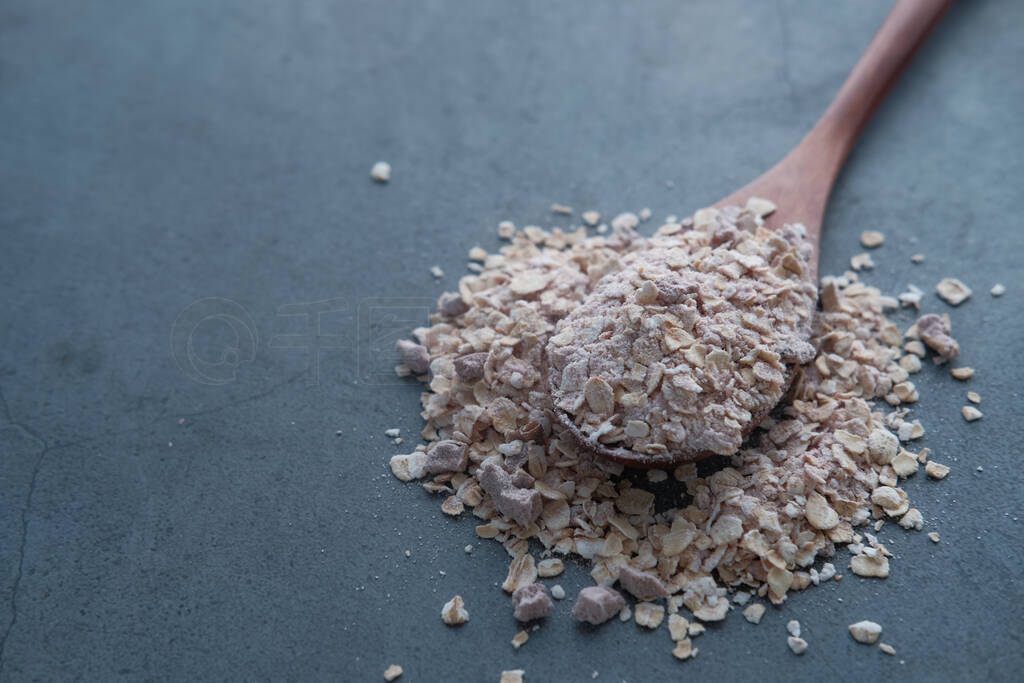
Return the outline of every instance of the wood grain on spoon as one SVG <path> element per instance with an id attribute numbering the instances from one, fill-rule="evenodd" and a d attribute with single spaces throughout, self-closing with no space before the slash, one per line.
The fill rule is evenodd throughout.
<path id="1" fill-rule="evenodd" d="M 898 0 L 878 32 L 827 109 L 814 127 L 788 155 L 760 177 L 714 204 L 717 208 L 729 205 L 743 206 L 750 196 L 765 197 L 776 203 L 781 209 L 766 219 L 769 228 L 797 222 L 804 224 L 813 245 L 812 272 L 817 275 L 819 246 L 824 216 L 830 193 L 843 164 L 861 131 L 916 52 L 952 4 L 954 0 Z"/>
<path id="2" fill-rule="evenodd" d="M 776 228 L 786 223 L 803 223 L 814 252 L 810 260 L 811 278 L 817 279 L 821 232 L 829 195 L 841 168 L 861 131 L 918 49 L 952 4 L 954 0 L 898 0 L 878 32 L 826 111 L 805 138 L 783 159 L 761 176 L 713 205 L 719 208 L 730 205 L 743 207 L 750 197 L 763 197 L 775 202 L 780 209 L 765 219 L 768 228 Z M 712 454 L 680 451 L 658 455 L 636 453 L 624 448 L 612 448 L 589 440 L 577 427 L 570 416 L 558 411 L 557 418 L 584 445 L 599 454 L 626 465 L 636 467 L 666 467 L 707 457 Z M 753 417 L 743 433 L 748 434 L 771 412 L 767 410 Z M 792 381 L 796 368 L 790 367 L 786 379 L 787 388 Z"/>

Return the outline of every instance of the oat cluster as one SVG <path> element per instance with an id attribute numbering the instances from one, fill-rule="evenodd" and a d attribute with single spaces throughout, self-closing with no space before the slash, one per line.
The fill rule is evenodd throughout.
<path id="1" fill-rule="evenodd" d="M 747 208 L 703 209 L 682 224 L 667 224 L 641 248 L 621 256 L 615 270 L 603 276 L 584 302 L 558 323 L 546 346 L 554 406 L 570 417 L 588 442 L 672 461 L 673 452 L 731 454 L 738 450 L 750 428 L 778 403 L 786 389 L 792 368 L 813 358 L 814 350 L 807 342 L 817 294 L 806 259 L 811 247 L 803 239 L 801 226 L 787 226 L 781 231 L 766 230 L 761 216 Z"/>
<path id="2" fill-rule="evenodd" d="M 586 558 L 595 584 L 579 593 L 572 614 L 593 624 L 632 613 L 620 590 L 633 594 L 636 622 L 650 629 L 667 622 L 678 659 L 697 655 L 692 643 L 707 622 L 724 619 L 734 602 L 754 624 L 764 615 L 764 602 L 782 603 L 790 592 L 840 577 L 832 563 L 838 545 L 847 545 L 853 557 L 849 569 L 860 576 L 885 578 L 893 556 L 875 535 L 887 520 L 918 530 L 926 523 L 899 484 L 925 464 L 931 478 L 944 478 L 950 469 L 906 448 L 925 428 L 907 418 L 907 407 L 919 397 L 910 376 L 921 370 L 927 343 L 940 350 L 936 363 L 955 356 L 947 318 L 925 320 L 924 344 L 916 325 L 903 331 L 884 316 L 900 302 L 861 282 L 856 272 L 822 279 L 821 309 L 809 322 L 797 313 L 814 294 L 804 284 L 797 227 L 785 235 L 766 234 L 757 220 L 762 213 L 731 210 L 668 224 L 647 240 L 635 233 L 635 215 L 596 235 L 502 224 L 498 233 L 511 241 L 496 254 L 472 251 L 471 274 L 462 278 L 458 292 L 443 294 L 431 326 L 414 330 L 417 343 L 400 345 L 399 374 L 418 374 L 428 385 L 422 396 L 425 445 L 391 459 L 391 471 L 402 481 L 424 479 L 427 490 L 441 495 L 446 514 L 472 513 L 479 521 L 477 536 L 501 542 L 512 560 L 503 586 L 522 617 L 549 613 L 554 607 L 545 590 L 530 587 L 563 571 L 559 556 Z M 765 318 L 794 331 L 809 323 L 809 349 L 790 357 L 810 361 L 797 369 L 790 396 L 732 456 L 721 457 L 704 477 L 692 463 L 671 472 L 686 494 L 682 507 L 656 510 L 654 493 L 623 475 L 623 467 L 584 450 L 554 415 L 546 349 L 559 348 L 558 335 L 588 329 L 585 320 L 598 312 L 588 295 L 608 296 L 620 290 L 623 305 L 607 314 L 623 339 L 655 341 L 656 347 L 627 364 L 624 343 L 621 364 L 595 366 L 566 386 L 563 379 L 572 360 L 564 357 L 551 364 L 559 401 L 569 398 L 583 415 L 619 416 L 612 429 L 626 430 L 637 417 L 621 399 L 628 394 L 652 395 L 647 384 L 674 388 L 646 400 L 663 406 L 664 417 L 647 422 L 651 432 L 621 437 L 640 448 L 659 443 L 650 433 L 668 436 L 668 423 L 699 402 L 669 403 L 683 393 L 720 395 L 725 376 L 707 372 L 711 353 L 724 353 L 751 385 L 773 397 L 787 352 L 777 330 L 770 346 L 762 346 Z M 715 328 L 700 317 L 725 310 L 738 339 L 709 342 Z M 710 310 L 662 298 L 678 284 L 684 291 L 692 281 Z M 689 281 L 672 264 L 693 264 L 697 253 L 708 269 Z M 770 306 L 787 300 L 793 316 L 771 319 Z M 704 345 L 703 364 L 690 363 L 688 350 Z M 589 403 L 594 378 L 603 380 L 596 406 Z M 673 349 L 660 345 L 677 330 L 683 344 Z M 736 233 L 715 244 L 722 225 Z M 566 596 L 558 584 L 549 591 L 557 601 Z M 462 618 L 457 605 L 445 605 L 445 612 Z M 666 257 L 651 262 L 652 245 Z M 794 653 L 807 645 L 792 641 Z M 599 329 L 590 344 L 602 343 Z"/>

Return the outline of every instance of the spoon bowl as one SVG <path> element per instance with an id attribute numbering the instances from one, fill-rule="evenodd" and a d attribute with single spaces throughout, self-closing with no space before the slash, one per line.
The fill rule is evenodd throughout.
<path id="1" fill-rule="evenodd" d="M 808 261 L 810 281 L 816 282 L 822 226 L 829 195 L 841 168 L 861 131 L 912 57 L 952 4 L 953 0 L 898 0 L 878 32 L 823 115 L 801 142 L 775 166 L 747 185 L 712 205 L 716 208 L 743 206 L 753 197 L 770 198 L 780 209 L 764 217 L 766 228 L 778 230 L 785 224 L 803 224 L 812 250 Z M 706 458 L 714 453 L 681 446 L 660 454 L 639 453 L 623 447 L 610 447 L 589 437 L 580 430 L 571 415 L 556 407 L 554 416 L 584 448 L 623 465 L 640 468 L 666 468 Z M 770 406 L 751 416 L 742 433 L 745 439 L 775 408 Z M 786 364 L 782 396 L 788 393 L 798 369 L 797 364 Z M 554 395 L 553 376 L 548 390 Z"/>

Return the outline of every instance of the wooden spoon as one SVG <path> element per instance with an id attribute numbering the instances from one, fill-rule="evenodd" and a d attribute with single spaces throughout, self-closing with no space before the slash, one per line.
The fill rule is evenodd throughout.
<path id="1" fill-rule="evenodd" d="M 714 204 L 715 207 L 743 206 L 750 197 L 769 198 L 781 208 L 766 218 L 766 225 L 771 228 L 781 227 L 785 223 L 803 223 L 814 252 L 810 260 L 811 276 L 816 281 L 822 225 L 829 195 L 839 172 L 861 131 L 918 49 L 952 4 L 954 0 L 897 0 L 892 10 L 828 108 L 813 128 L 791 152 L 768 171 L 747 185 Z M 628 466 L 645 468 L 668 467 L 709 457 L 712 453 L 679 451 L 658 455 L 638 453 L 622 448 L 614 448 L 592 441 L 578 429 L 570 416 L 557 410 L 557 418 L 585 448 Z M 748 435 L 771 411 L 767 410 L 752 419 L 745 431 Z M 796 368 L 789 366 L 785 386 L 792 382 Z"/>

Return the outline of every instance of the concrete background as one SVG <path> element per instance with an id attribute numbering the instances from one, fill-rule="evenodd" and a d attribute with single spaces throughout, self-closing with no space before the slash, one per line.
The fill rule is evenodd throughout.
<path id="1" fill-rule="evenodd" d="M 610 213 L 650 206 L 658 219 L 709 204 L 763 171 L 795 144 L 819 115 L 888 11 L 886 1 L 468 2 L 120 0 L 77 2 L 7 0 L 0 13 L 0 680 L 377 680 L 390 662 L 405 667 L 404 681 L 497 681 L 501 669 L 524 668 L 533 681 L 641 681 L 684 676 L 702 680 L 1012 680 L 1024 668 L 1021 491 L 1021 198 L 1024 94 L 1024 2 L 964 0 L 954 8 L 869 127 L 836 188 L 825 231 L 822 273 L 842 272 L 863 229 L 880 229 L 888 238 L 866 280 L 895 295 L 911 282 L 927 290 L 925 310 L 950 313 L 986 417 L 970 426 L 958 416 L 967 387 L 931 367 L 917 376 L 925 445 L 954 470 L 945 483 L 916 476 L 905 486 L 942 544 L 887 524 L 882 538 L 896 554 L 887 582 L 848 577 L 844 582 L 795 595 L 755 628 L 736 614 L 698 639 L 696 661 L 675 662 L 666 632 L 642 633 L 632 623 L 585 631 L 568 619 L 568 602 L 517 652 L 508 643 L 518 629 L 499 587 L 509 561 L 498 545 L 477 543 L 473 519 L 448 520 L 428 494 L 391 478 L 386 459 L 416 442 L 419 388 L 390 376 L 392 340 L 419 324 L 439 291 L 456 286 L 470 245 L 496 249 L 499 220 L 555 225 L 551 202 Z M 845 625 L 867 617 L 881 623 L 897 657 L 852 642 Z M 951 310 L 932 291 L 943 276 L 960 277 L 976 291 L 970 302 Z M 472 620 L 458 631 L 442 627 L 438 610 L 455 592 L 465 596 Z M 786 649 L 784 623 L 799 618 L 811 649 L 800 659 Z M 380 158 L 395 167 L 389 186 L 372 184 L 367 171 Z M 574 564 L 560 581 L 571 594 L 589 578 Z M 399 426 L 408 441 L 396 449 L 382 433 Z M 987 294 L 998 280 L 1009 288 L 1001 300 Z"/>

